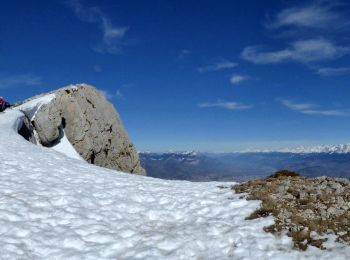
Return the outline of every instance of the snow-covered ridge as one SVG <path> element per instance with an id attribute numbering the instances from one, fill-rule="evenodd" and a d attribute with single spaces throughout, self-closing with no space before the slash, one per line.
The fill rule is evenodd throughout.
<path id="1" fill-rule="evenodd" d="M 37 111 L 42 105 L 47 104 L 52 101 L 55 97 L 55 94 L 48 94 L 50 95 L 45 95 L 28 101 L 17 107 L 15 108 L 24 112 L 28 116 L 30 120 L 33 120 Z"/>
<path id="2" fill-rule="evenodd" d="M 302 146 L 289 148 L 272 149 L 254 150 L 248 150 L 242 152 L 258 152 L 269 153 L 273 152 L 288 153 L 324 153 L 337 154 L 341 154 L 350 153 L 350 143 L 347 144 L 331 145 L 306 146 Z"/>
<path id="3" fill-rule="evenodd" d="M 341 144 L 337 145 L 324 145 L 309 147 L 298 147 L 294 149 L 290 149 L 290 152 L 299 153 L 350 153 L 350 144 Z"/>
<path id="4" fill-rule="evenodd" d="M 350 249 L 342 244 L 336 243 L 331 239 L 325 246 L 330 250 L 320 250 L 311 246 L 306 252 L 300 252 L 293 249 L 291 239 L 285 235 L 277 236 L 264 232 L 263 227 L 273 223 L 272 217 L 262 218 L 250 221 L 244 219 L 259 206 L 259 202 L 240 199 L 241 195 L 232 193 L 228 183 L 194 183 L 182 181 L 169 181 L 128 174 L 94 166 L 81 161 L 72 159 L 55 151 L 28 142 L 17 133 L 24 116 L 19 110 L 8 110 L 0 116 L 0 196 L 0 259 L 166 259 L 326 259 L 350 259 Z"/>
<path id="5" fill-rule="evenodd" d="M 191 161 L 196 160 L 199 153 L 195 151 L 187 151 L 175 152 L 171 151 L 163 153 L 154 152 L 150 152 L 146 151 L 148 152 L 138 152 L 140 156 L 146 156 L 150 159 L 148 160 L 156 161 L 160 161 L 172 159 L 173 160 L 190 162 Z"/>
<path id="6" fill-rule="evenodd" d="M 350 153 L 350 143 L 347 144 L 329 145 L 307 146 L 291 147 L 272 149 L 248 149 L 240 151 L 226 152 L 203 152 L 203 154 L 215 154 L 238 153 L 271 153 L 275 152 L 284 153 L 330 153 L 341 154 Z M 201 152 L 191 151 L 182 152 L 172 151 L 161 153 L 147 151 L 138 153 L 142 154 L 146 154 L 165 155 L 169 154 L 189 156 L 196 156 L 202 153 Z"/>
<path id="7" fill-rule="evenodd" d="M 139 154 L 149 154 L 160 155 L 164 155 L 168 154 L 169 155 L 173 154 L 176 155 L 193 156 L 197 156 L 199 152 L 195 151 L 175 151 L 169 150 L 171 151 L 164 152 L 160 152 L 144 151 L 138 151 Z"/>

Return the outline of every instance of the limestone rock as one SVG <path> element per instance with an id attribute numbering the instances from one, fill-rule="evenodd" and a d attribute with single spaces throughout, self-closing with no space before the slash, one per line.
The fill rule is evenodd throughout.
<path id="1" fill-rule="evenodd" d="M 38 114 L 41 116 L 36 116 L 34 121 L 33 122 L 35 128 L 40 138 L 40 142 L 45 146 L 50 146 L 53 142 L 59 138 L 60 134 L 59 128 L 61 124 L 61 120 L 60 115 L 58 108 L 58 107 L 50 105 L 51 104 L 46 104 L 41 107 Z"/>
<path id="2" fill-rule="evenodd" d="M 54 92 L 56 97 L 53 101 L 39 108 L 33 120 L 33 124 L 38 134 L 41 143 L 46 146 L 50 146 L 60 138 L 64 133 L 76 150 L 86 161 L 100 166 L 137 174 L 145 174 L 144 170 L 141 166 L 138 155 L 133 145 L 130 141 L 121 121 L 119 115 L 111 103 L 107 101 L 103 95 L 93 87 L 85 84 L 79 84 L 60 89 Z"/>

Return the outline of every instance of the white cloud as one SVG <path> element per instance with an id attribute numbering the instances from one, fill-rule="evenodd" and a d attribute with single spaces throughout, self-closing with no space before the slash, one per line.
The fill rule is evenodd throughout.
<path id="1" fill-rule="evenodd" d="M 118 39 L 123 38 L 127 30 L 127 28 L 125 27 L 114 27 L 111 23 L 106 17 L 102 16 L 103 26 L 103 37 L 105 42 L 109 42 L 115 39 Z"/>
<path id="2" fill-rule="evenodd" d="M 102 16 L 102 21 L 103 21 L 102 25 L 103 33 L 103 41 L 104 45 L 102 49 L 102 53 L 104 51 L 108 53 L 115 54 L 119 54 L 121 50 L 121 40 L 125 35 L 128 29 L 127 27 L 117 27 L 113 26 L 109 20 L 106 17 Z"/>
<path id="3" fill-rule="evenodd" d="M 315 107 L 315 105 L 310 103 L 296 103 L 290 100 L 284 99 L 278 99 L 278 101 L 288 108 L 293 110 L 302 111 L 312 109 L 316 108 Z"/>
<path id="4" fill-rule="evenodd" d="M 350 48 L 348 47 L 334 45 L 333 43 L 327 40 L 321 38 L 319 39 L 300 40 L 295 42 L 288 48 L 280 50 L 267 52 L 261 52 L 259 47 L 253 46 L 246 47 L 243 51 L 241 55 L 243 59 L 250 61 L 256 64 L 263 64 L 276 63 L 288 61 L 293 61 L 305 63 L 334 59 L 344 56 L 350 52 Z"/>
<path id="5" fill-rule="evenodd" d="M 243 110 L 250 109 L 254 106 L 250 105 L 246 105 L 238 102 L 228 101 L 228 102 L 220 100 L 219 100 L 216 102 L 210 102 L 202 103 L 198 104 L 198 107 L 203 108 L 208 108 L 215 107 L 222 108 L 230 110 Z"/>
<path id="6" fill-rule="evenodd" d="M 277 63 L 285 60 L 290 58 L 291 54 L 290 50 L 284 50 L 269 52 L 259 52 L 260 48 L 256 46 L 249 46 L 245 48 L 244 47 L 243 53 L 242 51 L 241 57 L 246 60 L 250 61 L 256 64 L 260 64 Z"/>
<path id="7" fill-rule="evenodd" d="M 99 25 L 101 29 L 102 33 L 102 43 L 94 48 L 95 51 L 102 53 L 116 54 L 120 54 L 122 45 L 123 45 L 122 39 L 123 39 L 128 29 L 127 27 L 120 27 L 114 26 L 110 20 L 101 10 L 96 7 L 84 7 L 80 0 L 71 0 L 67 3 L 72 9 L 80 20 L 90 23 L 94 23 Z"/>
<path id="8" fill-rule="evenodd" d="M 327 29 L 331 29 L 340 28 L 349 25 L 344 15 L 335 9 L 340 5 L 335 1 L 315 1 L 309 5 L 289 8 L 285 9 L 278 13 L 272 22 L 268 24 L 268 27 L 273 28 L 278 28 L 282 27 L 291 26 L 302 28 Z"/>
<path id="9" fill-rule="evenodd" d="M 309 103 L 297 103 L 293 101 L 286 99 L 278 99 L 279 102 L 286 107 L 290 109 L 298 112 L 304 114 L 311 115 L 332 116 L 350 116 L 350 109 L 320 109 L 317 105 Z"/>
<path id="10" fill-rule="evenodd" d="M 322 76 L 328 77 L 335 76 L 339 76 L 343 75 L 350 74 L 350 67 L 340 67 L 336 68 L 326 67 L 325 68 L 321 68 L 317 69 L 316 73 Z"/>
<path id="11" fill-rule="evenodd" d="M 15 75 L 4 77 L 0 77 L 0 89 L 5 89 L 18 87 L 31 86 L 37 86 L 42 84 L 42 79 L 41 77 L 29 74 L 23 74 L 21 75 Z"/>
<path id="12" fill-rule="evenodd" d="M 218 71 L 226 69 L 229 69 L 237 66 L 237 63 L 232 62 L 228 60 L 222 60 L 214 64 L 202 67 L 200 67 L 196 70 L 201 73 L 212 71 Z"/>
<path id="13" fill-rule="evenodd" d="M 241 82 L 249 79 L 249 77 L 244 75 L 235 74 L 231 76 L 230 80 L 231 84 L 236 85 L 240 84 Z"/>

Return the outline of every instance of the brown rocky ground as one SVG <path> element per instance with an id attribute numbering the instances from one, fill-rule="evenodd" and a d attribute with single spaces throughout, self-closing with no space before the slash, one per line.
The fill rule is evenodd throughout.
<path id="1" fill-rule="evenodd" d="M 337 237 L 338 241 L 350 244 L 350 181 L 345 179 L 325 177 L 311 178 L 301 177 L 299 174 L 285 170 L 276 173 L 262 180 L 257 179 L 233 186 L 232 189 L 237 193 L 244 193 L 243 197 L 250 200 L 262 200 L 261 206 L 246 219 L 254 219 L 260 217 L 265 217 L 271 215 L 275 218 L 275 224 L 265 227 L 265 231 L 275 233 L 286 231 L 288 235 L 293 239 L 295 246 L 302 250 L 306 250 L 308 245 L 312 245 L 323 249 L 323 243 L 328 239 L 315 236 L 316 233 L 321 236 L 330 233 L 334 233 Z"/>

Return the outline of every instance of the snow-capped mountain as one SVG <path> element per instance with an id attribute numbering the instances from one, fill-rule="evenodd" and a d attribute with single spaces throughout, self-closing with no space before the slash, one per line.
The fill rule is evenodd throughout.
<path id="1" fill-rule="evenodd" d="M 307 259 L 350 259 L 350 248 L 331 239 L 325 243 L 326 251 L 310 246 L 306 252 L 294 251 L 292 240 L 285 235 L 277 236 L 264 232 L 263 227 L 273 223 L 272 216 L 251 221 L 244 219 L 259 206 L 259 202 L 241 199 L 239 194 L 234 194 L 229 187 L 229 183 L 194 183 L 183 181 L 170 181 L 129 174 L 95 166 L 73 157 L 70 143 L 63 144 L 70 149 L 51 149 L 30 143 L 18 134 L 24 119 L 23 113 L 16 109 L 0 113 L 0 259 Z M 51 102 L 47 99 L 41 99 L 21 108 L 31 110 L 34 117 L 36 107 L 40 106 L 39 102 Z"/>
<path id="2" fill-rule="evenodd" d="M 161 160 L 175 160 L 181 162 L 195 162 L 197 159 L 199 155 L 200 154 L 194 151 L 179 152 L 175 152 L 169 151 L 170 152 L 162 153 L 143 152 L 139 152 L 140 155 L 146 156 L 150 159 L 148 160 L 156 160 L 154 161 Z"/>
<path id="3" fill-rule="evenodd" d="M 244 153 L 260 153 L 258 152 L 267 153 L 279 152 L 284 153 L 337 153 L 341 154 L 350 153 L 350 143 L 346 143 L 348 144 L 326 145 L 308 146 L 288 147 L 273 149 L 249 149 L 241 151 L 226 152 L 218 153 L 214 153 L 217 154 L 221 154 Z M 139 154 L 161 155 L 184 156 L 196 156 L 200 154 L 214 154 L 213 153 L 207 152 L 203 153 L 195 151 L 171 151 L 163 153 L 156 153 L 148 151 L 143 152 L 139 152 Z"/>
<path id="4" fill-rule="evenodd" d="M 350 144 L 339 144 L 337 145 L 328 145 L 308 146 L 302 146 L 291 148 L 286 148 L 274 149 L 268 150 L 270 149 L 262 150 L 249 150 L 243 152 L 265 152 L 269 153 L 273 152 L 290 153 L 336 153 L 341 154 L 350 153 Z"/>

